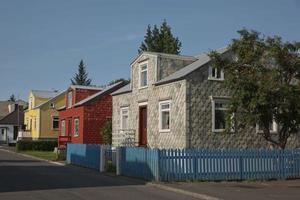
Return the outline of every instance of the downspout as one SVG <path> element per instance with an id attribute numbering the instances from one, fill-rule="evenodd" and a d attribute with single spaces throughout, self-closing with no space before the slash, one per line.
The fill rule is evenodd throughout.
<path id="1" fill-rule="evenodd" d="M 38 120 L 39 118 L 38 122 L 39 120 L 38 127 L 38 132 L 39 130 L 38 137 L 39 135 L 38 139 L 42 138 L 41 137 L 41 117 L 40 112 L 41 114 L 41 108 L 39 108 L 38 113 Z"/>
<path id="2" fill-rule="evenodd" d="M 188 121 L 187 119 L 188 123 L 188 148 L 192 148 L 191 139 L 192 141 L 192 134 L 191 123 L 192 125 L 191 120 L 191 90 L 190 83 L 191 82 L 187 81 L 189 79 L 186 79 L 186 84 L 188 89 L 187 102 L 186 100 L 187 105 L 188 109 L 187 107 L 188 113 Z"/>

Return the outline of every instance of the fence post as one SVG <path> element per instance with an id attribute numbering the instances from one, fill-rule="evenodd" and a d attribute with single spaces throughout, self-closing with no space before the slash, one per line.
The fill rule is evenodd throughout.
<path id="1" fill-rule="evenodd" d="M 103 145 L 100 145 L 100 157 L 99 162 L 100 160 L 99 165 L 99 170 L 100 172 L 104 172 L 105 170 L 105 149 Z"/>
<path id="2" fill-rule="evenodd" d="M 244 168 L 243 163 L 243 151 L 238 151 L 236 152 L 240 154 L 239 159 L 239 164 L 240 166 L 239 165 L 240 171 L 240 180 L 243 180 L 243 172 Z"/>
<path id="3" fill-rule="evenodd" d="M 157 158 L 156 163 L 156 170 L 157 168 L 155 175 L 155 179 L 156 181 L 160 181 L 160 164 L 161 166 L 160 161 L 160 150 L 158 149 L 156 149 L 156 160 Z"/>
<path id="4" fill-rule="evenodd" d="M 122 155 L 122 147 L 116 147 L 116 175 L 121 175 L 121 168 L 122 166 L 121 167 L 122 161 L 121 163 Z"/>

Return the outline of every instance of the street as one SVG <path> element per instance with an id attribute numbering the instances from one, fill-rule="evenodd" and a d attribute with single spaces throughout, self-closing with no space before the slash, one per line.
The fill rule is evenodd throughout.
<path id="1" fill-rule="evenodd" d="M 31 200 L 35 199 L 39 200 L 43 199 L 44 200 L 57 199 L 74 200 L 78 199 L 82 200 L 87 199 L 93 200 L 106 199 L 120 199 L 124 200 L 128 199 L 155 200 L 153 199 L 172 200 L 193 199 L 193 198 L 172 192 L 165 191 L 154 187 L 145 185 L 145 182 L 123 177 L 117 177 L 104 175 L 92 170 L 71 166 L 61 166 L 38 160 L 29 158 L 10 152 L 3 151 L 0 147 L 0 200 L 10 200 L 14 199 Z"/>

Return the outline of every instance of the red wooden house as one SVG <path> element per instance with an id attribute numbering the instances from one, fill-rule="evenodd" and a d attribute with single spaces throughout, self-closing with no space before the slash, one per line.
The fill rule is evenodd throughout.
<path id="1" fill-rule="evenodd" d="M 120 82 L 103 89 L 96 87 L 78 86 L 74 85 L 69 87 L 66 93 L 66 106 L 59 109 L 59 120 L 60 134 L 58 138 L 58 143 L 60 147 L 64 146 L 66 142 L 86 144 L 92 144 L 90 143 L 98 144 L 102 144 L 102 134 L 101 132 L 105 124 L 108 120 L 112 118 L 112 98 L 111 93 L 115 91 L 124 86 L 124 82 Z"/>

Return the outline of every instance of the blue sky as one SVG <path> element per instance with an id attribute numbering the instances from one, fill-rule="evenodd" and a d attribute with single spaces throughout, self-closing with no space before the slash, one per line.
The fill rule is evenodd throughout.
<path id="1" fill-rule="evenodd" d="M 112 0 L 106 1 L 94 0 L 0 0 L 0 100 L 7 100 L 12 93 L 26 100 L 30 89 L 66 89 L 70 83 L 70 79 L 76 71 L 81 58 L 87 65 L 87 69 L 94 84 L 101 85 L 120 77 L 128 78 L 130 72 L 129 63 L 137 54 L 137 50 L 143 38 L 147 25 L 160 24 L 164 18 L 171 25 L 174 35 L 179 37 L 182 42 L 182 55 L 196 55 L 209 50 L 227 45 L 232 39 L 238 36 L 236 31 L 244 27 L 257 30 L 266 35 L 281 35 L 285 40 L 300 41 L 300 1 L 294 0 L 253 0 L 249 1 L 231 0 L 184 0 L 180 1 L 170 0 L 132 0 L 128 1 L 120 0 Z"/>

